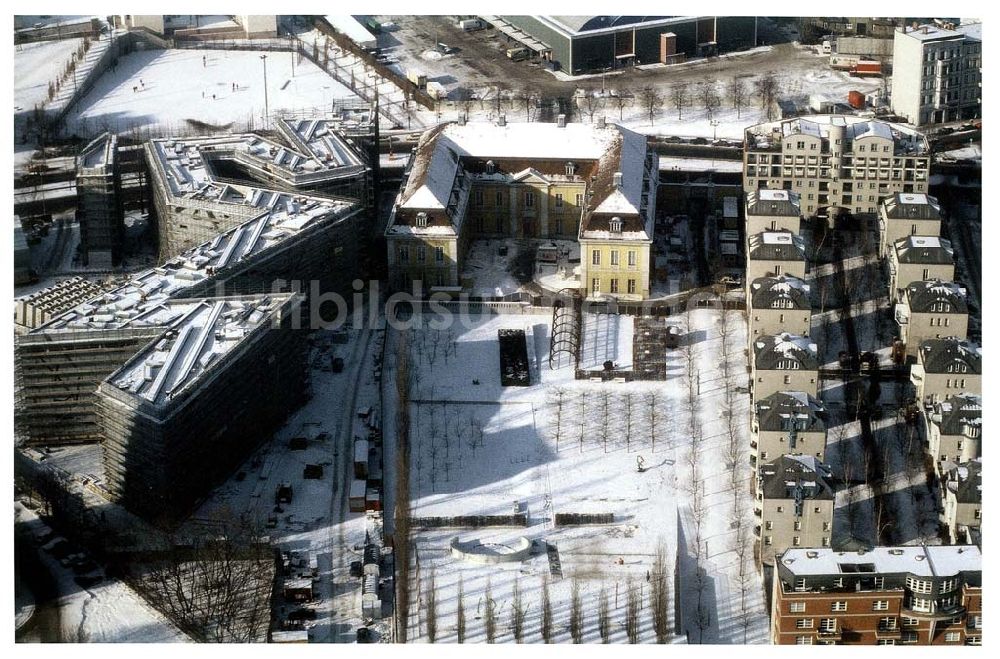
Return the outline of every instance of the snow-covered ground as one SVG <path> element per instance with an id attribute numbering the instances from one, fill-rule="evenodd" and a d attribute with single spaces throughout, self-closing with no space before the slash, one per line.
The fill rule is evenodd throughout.
<path id="1" fill-rule="evenodd" d="M 265 66 L 258 51 L 181 50 L 157 50 L 132 53 L 120 59 L 116 69 L 107 71 L 67 116 L 67 131 L 91 134 L 106 128 L 121 131 L 134 127 L 150 126 L 165 130 L 189 128 L 188 120 L 219 126 L 234 124 L 234 128 L 242 130 L 251 122 L 260 127 L 265 107 L 264 77 Z M 296 112 L 322 112 L 328 110 L 334 100 L 354 97 L 353 93 L 306 59 L 298 57 L 292 72 L 292 52 L 268 52 L 266 61 L 267 105 L 272 115 L 285 111 Z"/>
<path id="2" fill-rule="evenodd" d="M 84 588 L 75 583 L 73 570 L 63 566 L 47 551 L 39 551 L 40 559 L 56 581 L 60 596 L 57 604 L 59 608 L 62 640 L 70 642 L 118 643 L 154 643 L 187 642 L 191 640 L 122 582 L 107 578 L 88 588 Z M 27 524 L 30 529 L 40 529 L 45 526 L 33 510 L 15 502 L 15 520 Z"/>
<path id="3" fill-rule="evenodd" d="M 14 100 L 16 108 L 27 111 L 46 102 L 49 83 L 55 81 L 73 54 L 83 42 L 82 38 L 27 43 L 15 46 L 14 57 Z"/>
<path id="4" fill-rule="evenodd" d="M 486 590 L 498 608 L 497 642 L 513 641 L 510 619 L 515 582 L 527 604 L 524 641 L 540 641 L 542 588 L 548 580 L 554 620 L 552 627 L 554 642 L 570 642 L 569 620 L 574 580 L 578 582 L 584 611 L 584 640 L 599 641 L 596 606 L 603 588 L 609 599 L 613 642 L 625 642 L 626 591 L 631 586 L 642 600 L 639 616 L 641 642 L 655 642 L 648 580 L 658 547 L 666 551 L 672 602 L 674 558 L 682 553 L 682 625 L 695 641 L 700 633 L 691 617 L 692 553 L 687 468 L 682 461 L 689 445 L 686 367 L 682 349 L 667 354 L 667 382 L 601 383 L 574 380 L 571 366 L 550 370 L 548 362 L 550 314 L 475 316 L 449 328 L 411 330 L 408 340 L 415 373 L 411 394 L 412 452 L 411 472 L 412 508 L 416 517 L 526 513 L 527 527 L 414 529 L 410 639 L 426 639 L 426 592 L 433 578 L 437 604 L 438 639 L 454 642 L 459 582 L 467 620 L 466 642 L 483 641 Z M 698 450 L 702 500 L 707 511 L 701 536 L 709 548 L 700 567 L 706 573 L 711 620 L 704 642 L 744 643 L 730 515 L 733 493 L 728 489 L 729 471 L 722 456 L 725 422 L 720 411 L 724 391 L 719 354 L 719 312 L 705 309 L 690 313 L 690 339 L 701 381 L 698 423 L 704 434 Z M 532 386 L 501 387 L 497 330 L 505 328 L 527 330 Z M 451 554 L 451 541 L 481 545 L 486 552 L 510 552 L 526 540 L 535 544 L 525 560 L 486 566 Z M 767 623 L 760 582 L 754 573 L 747 642 L 766 642 Z M 606 317 L 606 332 L 618 328 L 619 339 L 610 343 L 619 361 L 631 364 L 630 317 Z M 614 522 L 599 525 L 554 526 L 555 513 L 611 513 Z M 731 346 L 745 343 L 745 325 L 739 313 L 728 314 Z M 745 419 L 749 405 L 746 394 L 735 396 L 738 418 Z M 732 366 L 744 369 L 742 350 L 732 349 Z M 395 372 L 392 342 L 387 350 L 387 373 Z M 747 486 L 745 514 L 747 526 L 753 523 Z M 739 423 L 742 445 L 748 445 L 747 424 Z M 386 414 L 386 438 L 392 437 L 392 414 Z M 669 319 L 683 327 L 685 317 Z M 655 405 L 655 424 L 649 415 Z"/>

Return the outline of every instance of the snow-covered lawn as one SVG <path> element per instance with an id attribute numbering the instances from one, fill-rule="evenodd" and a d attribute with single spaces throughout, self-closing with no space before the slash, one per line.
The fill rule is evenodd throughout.
<path id="1" fill-rule="evenodd" d="M 411 391 L 411 507 L 415 517 L 525 514 L 526 527 L 415 528 L 409 638 L 426 640 L 427 596 L 433 573 L 439 640 L 454 642 L 459 582 L 467 621 L 466 642 L 483 642 L 487 589 L 498 610 L 496 642 L 512 642 L 511 616 L 515 582 L 526 604 L 524 641 L 540 641 L 542 589 L 547 581 L 553 613 L 553 637 L 556 642 L 571 642 L 569 622 L 574 580 L 578 583 L 583 611 L 583 640 L 599 643 L 597 605 L 603 589 L 609 600 L 612 642 L 627 642 L 625 623 L 629 586 L 640 599 L 639 639 L 654 643 L 649 577 L 659 548 L 666 552 L 672 601 L 675 556 L 682 553 L 682 583 L 693 582 L 686 456 L 688 445 L 687 377 L 682 349 L 668 353 L 667 382 L 602 383 L 574 380 L 571 366 L 550 370 L 548 362 L 550 314 L 477 316 L 445 329 L 413 329 L 408 338 L 415 378 Z M 700 568 L 706 573 L 711 622 L 703 637 L 706 642 L 743 643 L 730 510 L 729 470 L 721 454 L 725 441 L 718 310 L 700 310 L 690 313 L 692 349 L 702 378 L 698 422 L 704 432 L 698 454 L 706 515 L 701 537 L 709 546 Z M 532 382 L 529 387 L 500 387 L 498 329 L 526 329 Z M 593 346 L 608 344 L 619 363 L 631 364 L 631 316 L 600 316 L 584 323 L 594 329 Z M 486 566 L 452 555 L 451 542 L 484 545 L 483 551 L 506 553 L 529 541 L 534 547 L 524 560 Z M 767 623 L 759 578 L 754 573 L 747 642 L 765 642 Z M 729 313 L 732 366 L 744 369 L 745 324 L 738 313 Z M 608 524 L 555 526 L 555 513 L 612 514 Z M 690 615 L 690 585 L 681 596 L 684 630 L 697 640 L 698 630 Z M 736 396 L 741 442 L 748 444 L 745 420 L 749 402 L 744 394 Z M 753 523 L 749 487 L 745 490 L 747 524 Z M 392 347 L 387 350 L 387 373 L 395 373 Z M 386 414 L 386 438 L 391 438 L 391 414 Z M 684 315 L 669 320 L 684 327 Z"/>
<path id="2" fill-rule="evenodd" d="M 259 52 L 246 51 L 180 50 L 138 51 L 120 59 L 116 69 L 107 71 L 67 117 L 67 131 L 93 133 L 106 127 L 120 132 L 132 127 L 154 126 L 164 130 L 186 128 L 189 120 L 220 126 L 235 124 L 235 128 L 242 129 L 251 121 L 260 127 L 265 105 L 264 80 L 264 63 Z M 334 100 L 354 97 L 353 93 L 306 59 L 298 59 L 292 76 L 292 52 L 268 52 L 266 61 L 267 105 L 273 116 L 283 110 L 295 112 L 328 110 Z"/>
<path id="3" fill-rule="evenodd" d="M 23 111 L 31 110 L 35 105 L 46 102 L 49 83 L 56 81 L 63 69 L 82 42 L 81 38 L 53 41 L 45 41 L 23 44 L 15 47 L 14 58 L 14 104 Z"/>

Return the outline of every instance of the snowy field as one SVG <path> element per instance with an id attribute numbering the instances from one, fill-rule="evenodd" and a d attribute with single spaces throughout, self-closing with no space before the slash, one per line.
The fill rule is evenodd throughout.
<path id="1" fill-rule="evenodd" d="M 67 131 L 91 134 L 107 128 L 118 131 L 147 126 L 165 130 L 189 128 L 190 120 L 221 127 L 232 125 L 241 131 L 251 122 L 260 127 L 265 105 L 264 68 L 260 53 L 248 51 L 178 50 L 157 50 L 134 53 L 120 59 L 116 69 L 107 71 L 67 117 Z M 310 62 L 300 57 L 292 72 L 292 54 L 288 52 L 269 52 L 266 59 L 268 108 L 272 115 L 281 112 L 321 112 L 330 108 L 334 100 L 354 97 L 353 93 Z"/>
<path id="2" fill-rule="evenodd" d="M 572 367 L 548 368 L 550 314 L 475 316 L 452 328 L 411 330 L 408 341 L 415 372 L 411 389 L 411 508 L 415 517 L 526 514 L 527 527 L 420 528 L 413 531 L 414 563 L 409 638 L 427 640 L 427 589 L 435 587 L 438 641 L 455 642 L 459 587 L 467 619 L 466 642 L 482 642 L 486 637 L 484 612 L 487 591 L 497 610 L 496 642 L 514 641 L 511 616 L 515 583 L 526 602 L 523 641 L 541 641 L 542 592 L 548 583 L 554 642 L 572 642 L 569 619 L 575 582 L 583 608 L 583 641 L 601 642 L 597 611 L 603 590 L 609 600 L 610 642 L 628 643 L 625 627 L 629 588 L 639 603 L 639 642 L 655 642 L 649 581 L 658 549 L 666 553 L 672 603 L 674 559 L 680 553 L 682 633 L 668 642 L 700 639 L 705 642 L 744 643 L 731 518 L 732 491 L 728 489 L 729 470 L 722 456 L 725 421 L 720 410 L 724 388 L 720 366 L 720 311 L 706 309 L 669 319 L 683 326 L 690 319 L 689 347 L 667 354 L 667 382 L 601 383 L 573 380 Z M 697 422 L 704 431 L 696 455 L 699 466 L 699 495 L 707 511 L 701 536 L 708 548 L 698 568 L 693 560 L 689 472 L 685 457 L 689 454 L 686 349 L 702 376 Z M 526 329 L 532 382 L 530 387 L 500 387 L 498 329 Z M 766 642 L 767 622 L 759 579 L 753 569 L 746 642 Z M 691 587 L 697 568 L 706 574 L 710 625 L 701 631 L 689 615 L 694 605 Z M 521 561 L 485 565 L 452 554 L 452 541 L 477 553 L 509 553 L 530 543 L 532 548 Z M 629 337 L 611 343 L 617 362 L 631 363 L 631 318 L 612 316 L 616 321 L 593 329 Z M 738 313 L 728 313 L 731 366 L 744 370 L 745 323 Z M 611 514 L 613 522 L 593 525 L 554 525 L 555 513 Z M 746 432 L 747 396 L 736 397 L 741 446 L 748 447 Z M 746 499 L 745 524 L 752 527 L 749 486 L 738 494 Z M 394 352 L 387 348 L 387 372 L 393 372 Z M 391 416 L 386 414 L 386 437 L 390 437 Z"/>
<path id="3" fill-rule="evenodd" d="M 46 102 L 49 83 L 55 81 L 73 54 L 83 42 L 82 37 L 55 41 L 43 41 L 15 46 L 14 59 L 14 94 L 15 110 L 19 108 L 24 111 L 31 110 L 35 105 Z"/>

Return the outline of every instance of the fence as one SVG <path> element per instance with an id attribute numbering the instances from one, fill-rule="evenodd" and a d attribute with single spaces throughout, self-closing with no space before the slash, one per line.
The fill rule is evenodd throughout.
<path id="1" fill-rule="evenodd" d="M 485 527 L 528 527 L 528 515 L 523 513 L 508 515 L 480 515 L 445 517 L 411 517 L 411 525 L 415 527 L 433 528 L 464 527 L 476 528 Z"/>
<path id="2" fill-rule="evenodd" d="M 581 513 L 556 513 L 555 518 L 555 526 L 583 525 L 600 524 L 610 524 L 614 522 L 614 513 L 595 513 L 591 514 Z"/>

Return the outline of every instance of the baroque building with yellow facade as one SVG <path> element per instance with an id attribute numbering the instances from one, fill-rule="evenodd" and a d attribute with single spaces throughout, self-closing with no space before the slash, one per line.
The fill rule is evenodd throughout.
<path id="1" fill-rule="evenodd" d="M 561 119 L 556 123 L 459 122 L 440 125 L 423 134 L 406 167 L 403 182 L 385 230 L 390 283 L 396 290 L 411 290 L 419 281 L 424 292 L 460 293 L 468 288 L 463 281 L 463 265 L 470 243 L 475 240 L 508 239 L 547 241 L 577 241 L 581 260 L 571 279 L 572 286 L 589 298 L 646 299 L 650 292 L 650 267 L 658 171 L 656 154 L 647 148 L 645 137 L 622 127 L 601 122 L 591 125 L 567 123 Z"/>

